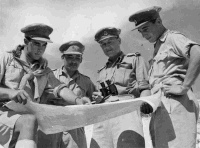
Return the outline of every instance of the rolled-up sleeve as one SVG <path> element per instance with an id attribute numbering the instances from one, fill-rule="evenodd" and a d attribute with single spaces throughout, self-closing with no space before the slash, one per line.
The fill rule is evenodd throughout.
<path id="1" fill-rule="evenodd" d="M 47 93 L 51 93 L 54 94 L 55 97 L 58 97 L 57 94 L 61 88 L 62 90 L 63 87 L 67 87 L 67 85 L 63 83 L 62 83 L 57 79 L 53 73 L 54 72 L 50 72 L 48 75 L 48 79 L 47 84 L 45 88 L 45 92 Z"/>
<path id="2" fill-rule="evenodd" d="M 148 67 L 144 60 L 141 56 L 136 56 L 133 60 L 132 66 L 133 70 L 130 75 L 130 76 L 129 80 L 133 80 L 129 82 L 127 87 L 126 90 L 127 90 L 129 94 L 133 94 L 134 96 L 139 97 L 142 90 L 149 89 L 150 89 L 149 85 L 148 76 Z"/>
<path id="3" fill-rule="evenodd" d="M 190 50 L 193 45 L 199 45 L 199 44 L 189 39 L 182 34 L 180 33 L 174 33 L 176 34 L 172 34 L 171 39 L 172 44 L 174 48 L 173 48 L 175 51 L 175 53 L 183 57 L 188 58 L 190 57 Z"/>

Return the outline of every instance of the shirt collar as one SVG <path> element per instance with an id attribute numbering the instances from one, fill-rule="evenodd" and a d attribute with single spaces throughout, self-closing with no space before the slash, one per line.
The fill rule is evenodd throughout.
<path id="1" fill-rule="evenodd" d="M 106 68 L 109 64 L 114 63 L 115 63 L 115 64 L 119 62 L 119 60 L 120 62 L 123 57 L 124 57 L 124 53 L 121 51 L 116 59 L 116 60 L 113 61 L 109 59 L 108 60 L 106 64 Z"/>
<path id="2" fill-rule="evenodd" d="M 165 41 L 170 30 L 168 29 L 166 29 L 163 33 L 159 39 L 161 42 L 165 42 Z"/>
<path id="3" fill-rule="evenodd" d="M 68 77 L 69 77 L 68 73 L 67 72 L 64 68 L 64 66 L 62 66 L 59 70 L 58 74 L 59 72 L 59 76 L 64 75 Z M 72 78 L 74 79 L 74 78 L 78 77 L 80 73 L 79 73 L 78 69 L 73 76 Z"/>
<path id="4" fill-rule="evenodd" d="M 60 77 L 63 73 L 63 65 L 61 68 L 57 69 L 59 75 Z"/>

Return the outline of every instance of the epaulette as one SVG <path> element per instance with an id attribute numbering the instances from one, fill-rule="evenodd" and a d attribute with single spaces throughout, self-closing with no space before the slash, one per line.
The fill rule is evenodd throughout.
<path id="1" fill-rule="evenodd" d="M 90 79 L 90 77 L 81 73 L 79 73 L 80 75 L 89 79 Z"/>
<path id="2" fill-rule="evenodd" d="M 176 33 L 180 34 L 180 32 L 175 30 L 170 30 L 171 33 Z"/>
<path id="3" fill-rule="evenodd" d="M 42 72 L 45 73 L 49 73 L 53 71 L 48 67 Z"/>
<path id="4" fill-rule="evenodd" d="M 58 69 L 51 69 L 52 71 L 56 71 Z"/>
<path id="5" fill-rule="evenodd" d="M 170 32 L 176 34 L 180 34 L 184 36 L 186 36 L 184 34 L 178 31 L 174 30 L 170 30 Z"/>
<path id="6" fill-rule="evenodd" d="M 138 52 L 134 52 L 136 53 L 131 53 L 125 55 L 128 57 L 134 56 L 138 56 L 142 55 Z"/>
<path id="7" fill-rule="evenodd" d="M 106 65 L 104 66 L 100 69 L 96 72 L 98 73 L 106 67 Z"/>

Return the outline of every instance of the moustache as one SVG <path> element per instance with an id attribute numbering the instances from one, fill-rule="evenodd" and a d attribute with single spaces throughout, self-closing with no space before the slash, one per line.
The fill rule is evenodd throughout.
<path id="1" fill-rule="evenodd" d="M 71 64 L 68 65 L 70 66 L 77 66 L 79 65 L 75 63 L 71 63 Z"/>

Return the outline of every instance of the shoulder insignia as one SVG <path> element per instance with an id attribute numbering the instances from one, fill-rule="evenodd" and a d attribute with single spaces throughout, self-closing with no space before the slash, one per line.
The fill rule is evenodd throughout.
<path id="1" fill-rule="evenodd" d="M 138 52 L 134 52 L 136 53 L 132 53 L 126 54 L 127 57 L 138 56 L 142 55 Z"/>

